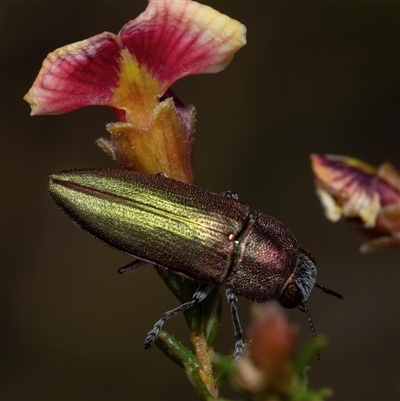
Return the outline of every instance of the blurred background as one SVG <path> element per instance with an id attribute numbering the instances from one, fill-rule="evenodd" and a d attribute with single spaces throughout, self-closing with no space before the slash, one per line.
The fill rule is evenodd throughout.
<path id="1" fill-rule="evenodd" d="M 376 165 L 389 160 L 399 169 L 399 4 L 395 2 L 341 2 L 219 1 L 203 0 L 207 4 L 247 25 L 249 43 L 236 55 L 231 65 L 222 74 L 187 77 L 173 87 L 185 104 L 194 103 L 198 111 L 194 163 L 197 184 L 215 192 L 231 190 L 239 194 L 240 199 L 278 218 L 292 230 L 302 246 L 312 251 L 318 263 L 318 281 L 346 296 L 343 302 L 315 290 L 308 304 L 317 333 L 328 336 L 328 346 L 310 372 L 310 387 L 331 387 L 336 401 L 399 401 L 399 281 L 400 251 L 388 250 L 362 256 L 357 249 L 366 240 L 348 224 L 327 222 L 315 194 L 309 159 L 310 152 L 351 155 Z M 128 276 L 117 275 L 117 269 L 131 259 L 107 247 L 78 229 L 60 212 L 47 195 L 48 175 L 58 169 L 85 167 L 115 167 L 113 163 L 93 142 L 106 134 L 105 124 L 115 120 L 111 109 L 99 107 L 86 108 L 65 115 L 30 117 L 29 106 L 22 99 L 34 80 L 47 53 L 63 45 L 81 40 L 106 30 L 117 33 L 124 24 L 145 9 L 147 1 L 1 1 L 1 114 L 2 232 L 1 317 L 1 400 L 192 400 L 197 399 L 181 370 L 155 348 L 145 352 L 142 347 L 143 338 L 163 312 L 179 304 L 150 266 Z M 216 349 L 227 353 L 234 345 L 231 320 L 225 303 L 223 324 Z M 305 315 L 296 310 L 287 312 L 299 328 L 298 344 L 303 345 L 312 338 Z M 182 316 L 167 323 L 165 328 L 186 342 L 188 333 Z M 247 325 L 250 306 L 243 298 L 239 303 L 243 325 Z"/>

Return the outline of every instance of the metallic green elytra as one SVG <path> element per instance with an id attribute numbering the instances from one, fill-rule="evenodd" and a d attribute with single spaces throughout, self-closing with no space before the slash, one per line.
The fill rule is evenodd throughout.
<path id="1" fill-rule="evenodd" d="M 192 300 L 163 315 L 146 338 L 145 348 L 149 348 L 165 320 L 189 308 L 204 299 L 212 288 L 225 282 L 234 322 L 236 340 L 235 357 L 240 355 L 243 347 L 242 334 L 237 314 L 236 303 L 238 294 L 254 302 L 276 300 L 287 308 L 301 307 L 309 315 L 304 304 L 315 286 L 333 295 L 339 295 L 315 283 L 317 273 L 314 261 L 308 252 L 299 247 L 293 234 L 281 223 L 274 218 L 257 210 L 251 211 L 250 206 L 239 201 L 230 192 L 219 195 L 200 188 L 158 175 L 151 175 L 118 169 L 63 170 L 50 176 L 49 192 L 54 200 L 74 222 L 97 238 L 118 250 L 137 258 L 126 271 L 133 270 L 145 261 L 200 283 Z"/>

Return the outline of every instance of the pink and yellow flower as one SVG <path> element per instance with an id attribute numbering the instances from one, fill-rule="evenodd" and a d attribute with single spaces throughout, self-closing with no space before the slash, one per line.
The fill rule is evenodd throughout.
<path id="1" fill-rule="evenodd" d="M 33 85 L 24 98 L 32 107 L 32 115 L 65 113 L 88 105 L 101 105 L 114 107 L 118 121 L 107 126 L 112 140 L 100 139 L 98 144 L 116 159 L 119 164 L 126 168 L 149 173 L 163 172 L 173 178 L 193 183 L 191 160 L 194 123 L 194 108 L 186 109 L 169 90 L 172 84 L 184 76 L 202 73 L 213 73 L 223 70 L 231 61 L 235 52 L 245 44 L 245 26 L 209 7 L 190 0 L 150 0 L 147 9 L 139 16 L 125 25 L 117 35 L 105 32 L 79 42 L 59 48 L 47 56 Z"/>
<path id="2" fill-rule="evenodd" d="M 316 192 L 321 201 L 326 217 L 336 223 L 340 218 L 349 219 L 356 219 L 362 222 L 364 228 L 387 234 L 385 236 L 373 239 L 361 247 L 361 251 L 368 252 L 387 246 L 400 246 L 400 174 L 390 163 L 385 163 L 377 168 L 369 164 L 354 158 L 343 156 L 311 154 L 311 159 L 316 185 Z"/>

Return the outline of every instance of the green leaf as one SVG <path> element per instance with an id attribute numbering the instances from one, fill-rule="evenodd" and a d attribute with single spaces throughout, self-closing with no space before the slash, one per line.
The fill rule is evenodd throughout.
<path id="1" fill-rule="evenodd" d="M 319 357 L 320 352 L 322 351 L 326 344 L 326 337 L 322 336 L 318 336 L 312 340 L 292 358 L 292 366 L 295 372 L 301 377 L 305 380 L 305 373 L 308 367 L 310 367 Z"/>
<path id="2" fill-rule="evenodd" d="M 330 389 L 326 388 L 322 388 L 317 390 L 313 390 L 309 389 L 303 387 L 303 388 L 298 391 L 296 391 L 291 395 L 290 400 L 291 401 L 323 401 L 332 396 L 332 392 Z"/>
<path id="3" fill-rule="evenodd" d="M 207 387 L 201 378 L 201 377 L 198 370 L 190 367 L 186 368 L 186 373 L 189 380 L 194 388 L 196 392 L 199 396 L 201 401 L 209 401 L 214 400 L 216 399 L 212 396 Z"/>
<path id="4" fill-rule="evenodd" d="M 155 341 L 156 344 L 165 355 L 185 370 L 186 375 L 202 401 L 214 400 L 214 398 L 209 391 L 206 385 L 203 381 L 199 372 L 201 368 L 199 360 L 194 356 L 192 352 L 188 349 L 172 335 L 166 332 L 161 330 Z"/>
<path id="5" fill-rule="evenodd" d="M 192 332 L 198 332 L 202 326 L 204 327 L 207 344 L 211 349 L 216 339 L 220 327 L 221 305 L 222 302 L 219 293 L 219 288 L 217 285 L 210 293 L 204 301 L 197 305 L 195 305 L 183 313 L 189 327 Z M 194 293 L 198 288 L 199 283 L 185 278 L 166 270 L 155 266 L 158 273 L 172 293 L 179 299 L 181 303 L 187 302 L 191 300 Z"/>
<path id="6" fill-rule="evenodd" d="M 191 300 L 193 294 L 197 289 L 199 284 L 191 280 L 185 278 L 169 271 L 165 269 L 155 266 L 156 270 L 167 286 L 174 295 L 183 303 Z"/>
<path id="7" fill-rule="evenodd" d="M 207 341 L 207 333 L 210 337 L 207 342 L 208 347 L 211 348 L 215 341 L 219 330 L 222 307 L 222 302 L 219 293 L 219 286 L 215 286 L 202 302 L 184 312 L 187 323 L 191 331 L 198 333 L 202 330 Z M 197 290 L 196 286 L 195 290 Z"/>
<path id="8" fill-rule="evenodd" d="M 184 369 L 186 361 L 194 356 L 189 349 L 188 349 L 181 343 L 175 339 L 173 335 L 170 334 L 165 331 L 161 330 L 155 340 L 155 343 L 158 347 L 165 355 L 179 366 Z"/>
<path id="9" fill-rule="evenodd" d="M 219 287 L 215 287 L 210 294 L 206 299 L 201 305 L 202 319 L 202 326 L 206 343 L 209 348 L 213 347 L 217 337 L 221 324 L 222 302 L 221 296 L 219 292 Z"/>
<path id="10" fill-rule="evenodd" d="M 216 354 L 213 360 L 215 376 L 215 380 L 218 386 L 225 385 L 229 386 L 235 373 L 235 365 L 233 359 L 229 357 Z"/>
<path id="11" fill-rule="evenodd" d="M 181 303 L 187 302 L 191 300 L 194 293 L 197 289 L 199 285 L 198 283 L 180 276 L 169 271 L 155 266 L 158 273 L 172 293 L 178 298 Z M 200 305 L 196 305 L 184 312 L 185 318 L 189 327 L 191 331 L 198 331 L 200 326 L 201 312 Z"/>
<path id="12" fill-rule="evenodd" d="M 219 398 L 215 401 L 232 401 L 232 400 L 225 398 Z M 241 401 L 239 400 L 234 400 L 237 401 Z"/>

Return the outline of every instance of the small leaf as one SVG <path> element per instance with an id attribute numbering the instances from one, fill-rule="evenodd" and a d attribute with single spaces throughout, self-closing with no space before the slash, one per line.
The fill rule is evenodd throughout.
<path id="1" fill-rule="evenodd" d="M 181 303 L 184 303 L 190 301 L 199 284 L 191 280 L 185 278 L 161 268 L 155 267 L 158 273 L 172 293 L 178 298 Z M 200 305 L 195 305 L 188 310 L 184 312 L 185 319 L 191 331 L 198 331 L 200 327 L 201 313 Z"/>
<path id="2" fill-rule="evenodd" d="M 193 294 L 197 289 L 199 284 L 191 280 L 184 278 L 165 269 L 155 266 L 159 276 L 163 279 L 167 286 L 174 295 L 183 303 L 191 300 Z"/>
<path id="3" fill-rule="evenodd" d="M 203 322 L 203 327 L 205 340 L 208 347 L 211 348 L 214 346 L 221 324 L 222 302 L 221 296 L 219 292 L 219 287 L 215 287 L 208 297 L 202 304 Z"/>
<path id="4" fill-rule="evenodd" d="M 186 373 L 189 380 L 194 388 L 196 392 L 199 396 L 201 401 L 208 401 L 215 400 L 215 398 L 209 391 L 207 387 L 203 381 L 200 375 L 198 370 L 190 367 L 186 368 Z"/>
<path id="5" fill-rule="evenodd" d="M 294 392 L 291 396 L 290 401 L 323 401 L 332 396 L 332 392 L 331 390 L 327 388 L 323 388 L 316 390 L 314 390 L 308 389 L 304 387 L 298 391 Z"/>
<path id="6" fill-rule="evenodd" d="M 206 401 L 214 399 L 201 377 L 200 372 L 201 367 L 200 363 L 190 350 L 187 349 L 183 344 L 176 340 L 174 336 L 166 332 L 161 330 L 155 341 L 156 344 L 165 355 L 184 369 L 189 380 L 195 389 L 201 400 Z"/>
<path id="7" fill-rule="evenodd" d="M 185 361 L 190 358 L 194 357 L 190 350 L 188 349 L 181 343 L 174 338 L 174 336 L 165 331 L 161 330 L 155 340 L 155 343 L 160 350 L 170 359 L 183 369 L 185 368 Z"/>
<path id="8" fill-rule="evenodd" d="M 210 337 L 210 339 L 206 336 L 208 346 L 211 347 L 215 341 L 219 328 L 221 309 L 221 299 L 218 300 L 216 293 L 219 289 L 219 287 L 215 287 L 204 301 L 197 305 L 195 305 L 188 310 L 184 312 L 185 318 L 189 327 L 192 332 L 198 332 L 203 323 L 206 331 Z M 199 283 L 185 278 L 161 268 L 155 267 L 158 273 L 172 293 L 183 303 L 190 301 L 195 291 L 197 290 Z M 206 308 L 204 312 L 202 308 Z M 215 301 L 218 304 L 214 305 Z"/>
<path id="9" fill-rule="evenodd" d="M 312 363 L 318 359 L 319 354 L 326 345 L 326 338 L 323 336 L 318 336 L 311 341 L 301 350 L 292 358 L 292 366 L 295 371 L 301 377 L 305 377 L 305 371 Z"/>
<path id="10" fill-rule="evenodd" d="M 230 384 L 235 373 L 235 365 L 233 359 L 229 357 L 216 354 L 213 361 L 215 374 L 215 378 L 216 382 L 219 386 L 224 385 L 228 385 Z"/>
<path id="11" fill-rule="evenodd" d="M 215 401 L 232 401 L 230 399 L 224 398 L 219 398 Z M 242 401 L 240 400 L 234 400 L 237 401 Z"/>

